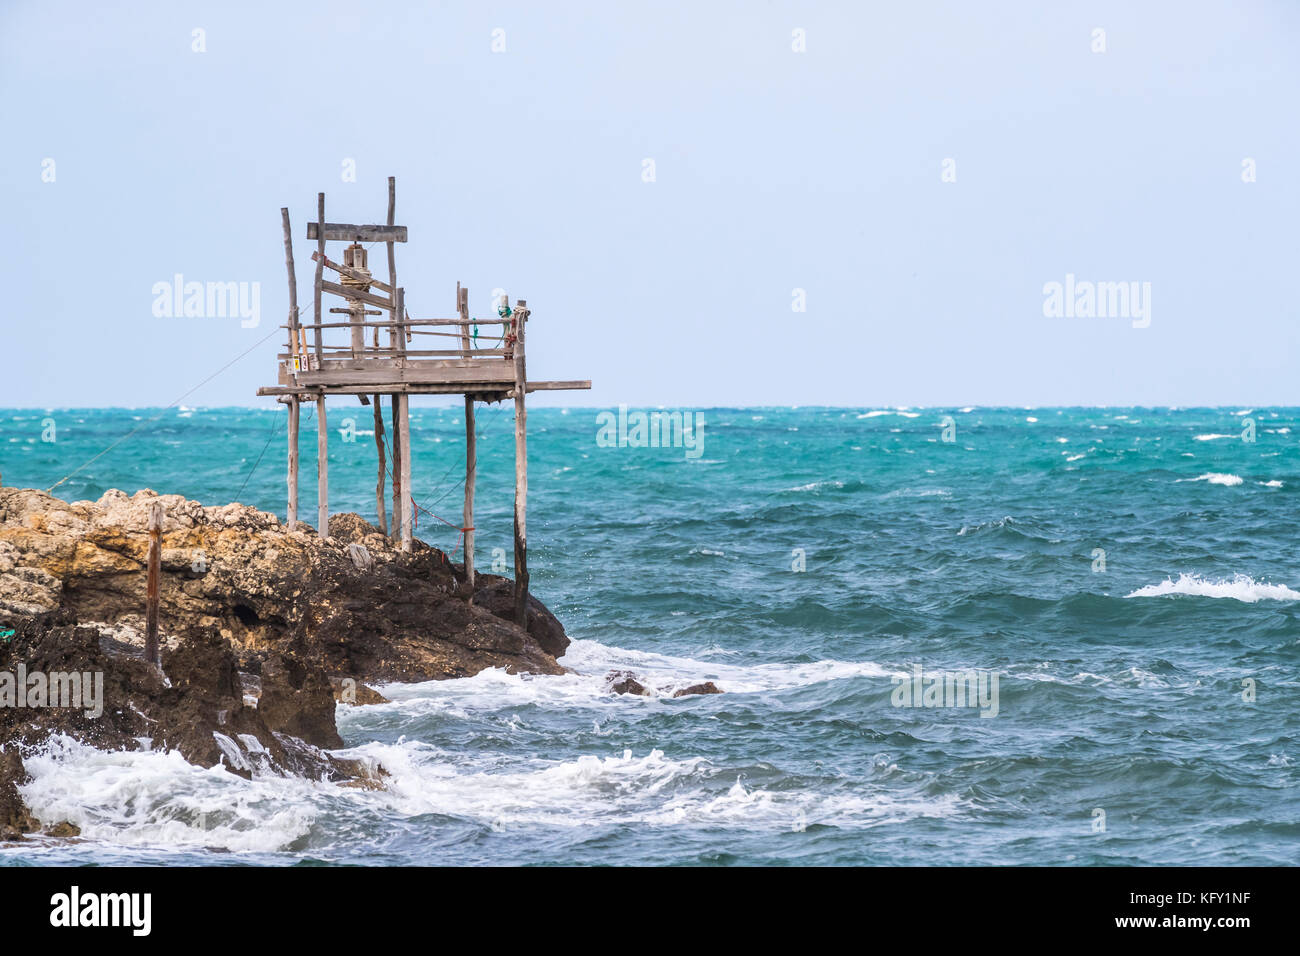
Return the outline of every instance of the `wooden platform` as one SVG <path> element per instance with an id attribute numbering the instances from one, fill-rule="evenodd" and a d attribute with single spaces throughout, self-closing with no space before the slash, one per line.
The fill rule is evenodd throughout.
<path id="1" fill-rule="evenodd" d="M 277 356 L 277 384 L 257 389 L 260 396 L 274 396 L 289 406 L 288 451 L 288 523 L 291 530 L 297 524 L 300 404 L 305 401 L 317 402 L 318 533 L 328 537 L 328 432 L 326 396 L 359 396 L 363 404 L 373 404 L 378 470 L 376 501 L 380 530 L 388 533 L 385 491 L 387 446 L 381 397 L 389 396 L 391 408 L 392 535 L 408 551 L 412 550 L 416 503 L 412 494 L 409 399 L 412 394 L 462 394 L 465 402 L 466 472 L 462 533 L 465 547 L 465 575 L 469 585 L 474 585 L 474 488 L 476 472 L 475 402 L 513 399 L 515 406 L 514 610 L 516 623 L 526 627 L 528 587 L 525 522 L 527 489 L 526 394 L 537 391 L 590 389 L 590 380 L 528 381 L 524 345 L 529 312 L 526 301 L 500 297 L 485 318 L 471 318 L 468 290 L 456 284 L 455 317 L 413 319 L 406 308 L 405 289 L 396 280 L 395 243 L 407 242 L 407 227 L 395 224 L 395 180 L 388 178 L 388 211 L 386 224 L 326 223 L 324 193 L 318 194 L 317 219 L 308 225 L 307 238 L 314 241 L 313 322 L 302 323 L 298 310 L 296 274 L 288 208 L 281 209 L 290 307 L 286 328 L 287 348 Z M 385 282 L 370 271 L 367 244 L 385 244 L 388 277 Z M 341 321 L 325 321 L 323 295 L 337 296 L 343 304 L 328 311 L 347 317 Z M 351 243 L 337 262 L 326 255 L 326 241 Z M 484 329 L 500 330 L 487 332 L 488 347 L 478 346 Z M 325 279 L 327 268 L 339 281 Z"/>

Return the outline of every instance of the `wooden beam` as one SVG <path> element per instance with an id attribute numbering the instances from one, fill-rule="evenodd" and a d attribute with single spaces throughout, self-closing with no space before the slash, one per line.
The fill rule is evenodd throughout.
<path id="1" fill-rule="evenodd" d="M 526 372 L 524 347 L 525 327 L 528 314 L 525 300 L 518 300 L 514 312 L 516 335 L 514 354 L 515 386 L 515 473 L 514 540 L 515 573 L 514 590 L 514 620 L 522 628 L 527 629 L 528 623 L 527 610 L 529 577 L 527 568 L 526 541 L 527 457 L 526 424 Z"/>
<path id="2" fill-rule="evenodd" d="M 146 661 L 155 666 L 159 665 L 158 621 L 159 611 L 161 556 L 161 531 L 163 520 L 163 504 L 159 501 L 154 501 L 150 506 L 148 517 L 148 532 L 149 540 L 147 564 L 145 642 L 144 652 Z"/>
<path id="3" fill-rule="evenodd" d="M 363 225 L 340 223 L 324 223 L 322 219 L 317 223 L 308 223 L 308 240 L 360 242 L 407 242 L 407 226 Z"/>
<path id="4" fill-rule="evenodd" d="M 288 487 L 287 525 L 290 532 L 296 529 L 298 517 L 299 451 L 300 402 L 298 394 L 294 394 L 289 397 L 288 446 L 288 473 L 287 477 Z"/>
<path id="5" fill-rule="evenodd" d="M 378 393 L 382 395 L 408 394 L 475 395 L 478 401 L 493 402 L 512 397 L 512 390 L 496 384 L 478 386 L 426 384 L 393 384 L 381 386 Z M 298 393 L 304 397 L 303 401 L 315 401 L 320 394 L 347 395 L 376 394 L 376 387 L 370 385 L 313 386 L 285 385 L 260 387 L 257 391 L 257 396 L 285 396 Z"/>
<path id="6" fill-rule="evenodd" d="M 474 504 L 476 477 L 476 433 L 474 396 L 466 395 L 464 400 L 465 408 L 466 443 L 466 475 L 464 493 L 463 524 L 464 546 L 465 550 L 464 562 L 467 584 L 472 590 L 475 580 L 474 555 Z"/>
<path id="7" fill-rule="evenodd" d="M 381 291 L 391 293 L 393 286 L 378 279 L 372 275 L 368 275 L 356 269 L 332 261 L 327 257 L 323 257 L 324 266 L 342 275 L 361 281 L 368 282 L 373 288 L 377 288 Z M 319 253 L 314 251 L 312 257 L 315 261 Z"/>
<path id="8" fill-rule="evenodd" d="M 314 311 L 315 323 L 319 326 L 322 321 L 322 299 L 323 265 L 321 260 L 317 258 L 314 283 Z M 314 333 L 314 343 L 317 362 L 320 360 L 322 348 L 322 331 L 318 326 Z M 318 196 L 318 222 L 324 225 L 325 195 L 322 191 Z M 325 241 L 323 232 L 318 242 L 318 254 L 323 260 L 325 247 Z"/>
<path id="9" fill-rule="evenodd" d="M 360 289 L 348 287 L 323 279 L 319 281 L 320 289 L 345 298 L 352 299 L 376 306 L 382 309 L 389 310 L 393 309 L 393 303 L 388 299 Z"/>
<path id="10" fill-rule="evenodd" d="M 328 538 L 328 431 L 325 395 L 321 394 L 317 402 L 317 418 L 318 432 L 317 453 L 318 475 L 318 533 L 321 538 Z"/>

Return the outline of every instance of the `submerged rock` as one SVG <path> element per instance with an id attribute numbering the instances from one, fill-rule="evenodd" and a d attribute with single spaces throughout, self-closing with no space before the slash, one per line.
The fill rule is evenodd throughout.
<path id="1" fill-rule="evenodd" d="M 613 692 L 619 694 L 631 694 L 643 696 L 653 696 L 650 691 L 629 672 L 623 671 L 611 671 L 606 677 L 607 687 Z"/>
<path id="2" fill-rule="evenodd" d="M 607 689 L 618 694 L 630 694 L 644 696 L 657 696 L 656 691 L 649 689 L 638 680 L 632 672 L 615 670 L 608 673 L 605 678 Z M 711 681 L 691 685 L 673 692 L 671 696 L 677 698 L 689 695 L 706 694 L 720 694 L 724 692 Z"/>

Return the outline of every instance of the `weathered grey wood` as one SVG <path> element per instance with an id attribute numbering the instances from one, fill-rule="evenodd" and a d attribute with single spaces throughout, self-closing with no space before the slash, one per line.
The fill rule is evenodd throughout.
<path id="1" fill-rule="evenodd" d="M 400 394 L 394 393 L 391 401 L 392 447 L 392 518 L 391 539 L 395 542 L 400 540 L 402 514 L 403 482 L 402 459 L 403 455 L 402 434 L 400 426 L 401 407 L 398 399 Z"/>
<path id="2" fill-rule="evenodd" d="M 515 395 L 515 473 L 514 540 L 515 575 L 514 586 L 514 619 L 520 627 L 526 629 L 528 624 L 527 610 L 529 578 L 526 551 L 527 450 L 526 427 L 526 372 L 524 347 L 525 327 L 528 314 L 525 301 L 521 299 L 517 303 L 514 311 L 516 340 L 514 351 Z"/>
<path id="3" fill-rule="evenodd" d="M 288 426 L 288 494 L 287 525 L 290 532 L 296 529 L 298 517 L 299 475 L 299 449 L 300 401 L 297 393 L 289 397 L 288 412 L 289 417 Z"/>
<path id="4" fill-rule="evenodd" d="M 327 257 L 323 257 L 324 266 L 342 275 L 361 281 L 367 282 L 372 287 L 388 293 L 392 293 L 392 286 L 373 276 L 365 274 L 354 268 L 332 261 Z M 313 253 L 311 258 L 316 259 L 319 253 Z"/>
<path id="5" fill-rule="evenodd" d="M 499 325 L 510 326 L 514 323 L 512 319 L 493 318 L 489 319 L 431 318 L 424 319 L 410 318 L 407 323 L 413 326 L 471 326 L 476 324 L 481 325 Z"/>
<path id="6" fill-rule="evenodd" d="M 147 562 L 145 644 L 145 660 L 152 664 L 159 665 L 158 623 L 159 611 L 161 559 L 161 531 L 163 519 L 163 504 L 156 500 L 150 506 L 148 514 L 148 535 L 149 541 Z"/>
<path id="7" fill-rule="evenodd" d="M 411 485 L 411 473 L 412 451 L 410 440 L 409 419 L 409 396 L 405 395 L 394 396 L 394 401 L 401 404 L 400 422 L 403 453 L 401 466 L 402 484 L 402 516 L 400 540 L 402 550 L 409 552 L 413 547 L 413 503 Z"/>
<path id="8" fill-rule="evenodd" d="M 319 285 L 325 291 L 349 299 L 353 299 L 376 306 L 385 310 L 393 309 L 393 303 L 387 298 L 355 288 L 350 288 L 327 280 L 321 279 Z"/>
<path id="9" fill-rule="evenodd" d="M 316 262 L 314 285 L 314 316 L 316 325 L 319 326 L 322 320 L 322 299 L 323 263 L 319 258 Z M 322 331 L 318 326 L 314 334 L 314 342 L 317 361 L 321 357 Z M 324 225 L 325 195 L 322 191 L 318 196 L 318 222 Z M 318 243 L 318 254 L 323 260 L 325 248 L 325 238 L 322 230 Z"/>
<path id="10" fill-rule="evenodd" d="M 382 534 L 387 535 L 387 505 L 385 494 L 386 453 L 384 439 L 384 424 L 380 394 L 373 395 L 374 429 L 378 460 L 378 473 L 376 490 L 377 504 L 378 528 Z"/>
<path id="11" fill-rule="evenodd" d="M 317 417 L 318 431 L 317 452 L 318 474 L 318 535 L 323 538 L 328 538 L 328 432 L 325 395 L 321 395 L 317 402 Z"/>
<path id="12" fill-rule="evenodd" d="M 296 274 L 292 246 L 290 217 L 287 207 L 282 207 L 282 225 L 289 290 L 289 352 L 296 353 L 298 335 L 298 313 L 296 289 Z"/>
<path id="13" fill-rule="evenodd" d="M 462 350 L 464 355 L 468 358 L 472 351 L 472 344 L 469 329 L 470 328 L 468 306 L 468 288 L 462 288 L 458 281 L 457 286 L 457 310 L 461 324 L 460 331 Z"/>
<path id="14" fill-rule="evenodd" d="M 326 223 L 308 223 L 308 239 L 355 242 L 407 242 L 407 226 L 363 225 L 340 223 Z"/>
<path id="15" fill-rule="evenodd" d="M 304 373 L 298 378 L 302 385 L 366 384 L 370 385 L 410 383 L 493 383 L 514 384 L 513 366 L 504 362 L 454 359 L 427 359 L 403 368 L 396 365 L 404 359 L 372 359 L 361 363 L 365 369 L 335 368 L 331 361 L 322 369 Z"/>
<path id="16" fill-rule="evenodd" d="M 466 475 L 464 493 L 463 524 L 464 562 L 467 584 L 472 590 L 475 580 L 474 557 L 474 503 L 476 479 L 476 440 L 475 405 L 473 396 L 467 394 L 464 399 L 465 409 L 466 441 Z"/>
<path id="17" fill-rule="evenodd" d="M 467 356 L 464 349 L 416 350 L 395 351 L 385 348 L 372 348 L 366 347 L 357 358 L 367 368 L 397 367 L 396 363 L 384 365 L 385 358 L 408 357 L 436 357 L 466 359 L 496 357 L 505 356 L 505 350 L 500 348 L 470 349 Z M 334 353 L 344 353 L 350 357 L 357 349 L 354 343 L 347 345 L 324 345 L 325 370 L 331 369 L 331 359 L 349 360 L 343 354 L 330 354 Z M 287 360 L 293 357 L 285 353 L 278 353 L 277 358 Z M 343 326 L 351 326 L 347 322 Z"/>
<path id="18" fill-rule="evenodd" d="M 479 402 L 493 402 L 511 398 L 513 390 L 499 385 L 460 385 L 399 384 L 382 386 L 381 395 L 407 394 L 474 395 Z M 260 396 L 284 396 L 294 393 L 303 394 L 305 401 L 315 401 L 318 394 L 353 396 L 363 394 L 375 394 L 374 385 L 336 386 L 321 387 L 291 384 L 283 386 L 260 387 L 256 393 Z"/>

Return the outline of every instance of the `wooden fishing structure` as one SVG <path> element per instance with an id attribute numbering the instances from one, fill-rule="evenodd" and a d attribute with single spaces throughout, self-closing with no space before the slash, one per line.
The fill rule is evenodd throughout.
<path id="1" fill-rule="evenodd" d="M 373 404 L 375 438 L 380 458 L 376 494 L 380 529 L 387 534 L 383 397 L 388 395 L 391 411 L 392 539 L 410 552 L 416 515 L 411 483 L 410 395 L 459 394 L 464 396 L 466 447 L 463 528 L 466 579 L 474 585 L 474 498 L 476 475 L 475 402 L 515 401 L 514 618 L 524 627 L 527 622 L 528 579 L 526 541 L 527 461 L 526 394 L 540 390 L 590 389 L 590 381 L 529 381 L 526 376 L 525 331 L 530 311 L 522 298 L 512 306 L 502 294 L 491 319 L 470 319 L 468 290 L 457 283 L 454 318 L 411 318 L 405 304 L 405 290 L 397 282 L 395 244 L 407 242 L 407 227 L 395 224 L 395 179 L 389 176 L 386 224 L 327 223 L 324 193 L 318 193 L 316 221 L 308 223 L 306 238 L 314 241 L 313 323 L 303 323 L 299 313 L 289 209 L 281 208 L 289 297 L 286 351 L 279 354 L 278 385 L 258 389 L 258 395 L 272 395 L 288 406 L 288 524 L 291 530 L 298 524 L 299 418 L 303 402 L 317 403 L 317 533 L 328 536 L 328 453 L 327 396 L 357 396 L 362 405 Z M 386 245 L 388 281 L 375 277 L 369 268 L 367 246 L 382 242 Z M 501 326 L 499 341 L 489 348 L 478 348 L 477 326 Z M 454 339 L 451 348 L 415 348 L 417 336 Z M 335 295 L 345 303 L 328 311 L 341 319 L 324 322 L 323 295 Z M 326 242 L 347 242 L 339 262 L 328 257 Z M 338 280 L 324 278 L 327 268 Z"/>

